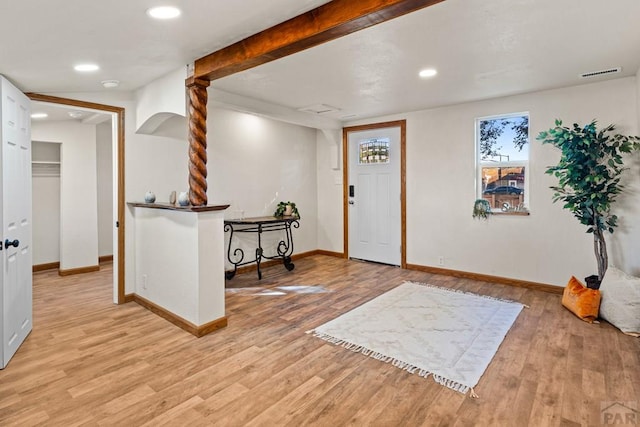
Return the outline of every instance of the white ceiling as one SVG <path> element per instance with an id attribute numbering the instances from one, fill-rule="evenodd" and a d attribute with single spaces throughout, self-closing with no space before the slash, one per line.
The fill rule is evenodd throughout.
<path id="1" fill-rule="evenodd" d="M 341 120 L 377 116 L 560 87 L 582 84 L 604 79 L 635 75 L 640 65 L 640 25 L 636 22 L 640 14 L 640 0 L 487 0 L 483 1 L 447 0 L 433 6 L 283 59 L 213 82 L 213 86 L 225 91 L 268 101 L 295 109 L 318 103 L 339 107 L 341 111 L 323 115 Z M 586 80 L 577 78 L 580 73 L 618 66 L 623 68 L 623 73 Z M 435 78 L 424 80 L 418 76 L 419 69 L 435 67 L 439 73 Z"/>
<path id="2" fill-rule="evenodd" d="M 294 109 L 322 103 L 341 108 L 338 112 L 323 115 L 330 119 L 351 120 L 565 86 L 577 85 L 605 79 L 635 75 L 640 65 L 640 0 L 487 0 L 483 1 L 447 0 L 434 6 L 262 66 L 212 82 L 212 86 L 225 92 Z M 100 80 L 115 79 L 122 81 L 118 90 L 133 90 L 204 55 L 326 2 L 309 0 L 173 0 L 169 2 L 180 7 L 184 13 L 177 21 L 163 22 L 152 21 L 144 14 L 147 8 L 158 3 L 154 0 L 96 2 L 84 0 L 49 1 L 43 0 L 2 1 L 0 7 L 0 72 L 24 90 L 41 93 L 107 91 L 100 84 Z M 577 74 L 619 66 L 623 68 L 622 73 L 588 80 L 580 80 Z M 82 60 L 100 63 L 101 71 L 80 76 L 71 67 Z M 416 74 L 424 67 L 436 67 L 439 73 L 434 79 L 422 80 Z"/>
<path id="3" fill-rule="evenodd" d="M 325 3 L 327 0 L 112 0 L 105 1 L 87 0 L 0 0 L 0 73 L 11 80 L 23 91 L 44 93 L 102 91 L 101 81 L 114 79 L 122 82 L 118 90 L 134 90 L 205 55 Z M 151 7 L 168 4 L 179 7 L 183 13 L 179 19 L 167 21 L 151 20 L 145 12 Z M 82 74 L 73 71 L 73 65 L 86 62 L 98 63 L 101 68 L 98 72 Z"/>
<path id="4" fill-rule="evenodd" d="M 33 101 L 32 104 L 32 114 L 37 113 L 43 113 L 48 115 L 44 118 L 33 118 L 34 121 L 74 121 L 85 124 L 98 124 L 106 121 L 112 119 L 112 114 L 84 108 L 73 107 L 45 102 Z"/>

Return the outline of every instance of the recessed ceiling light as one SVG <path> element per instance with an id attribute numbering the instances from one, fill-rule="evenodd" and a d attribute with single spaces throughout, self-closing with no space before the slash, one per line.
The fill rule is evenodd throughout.
<path id="1" fill-rule="evenodd" d="M 100 83 L 106 88 L 113 88 L 118 87 L 118 86 L 120 82 L 117 80 L 105 80 Z"/>
<path id="2" fill-rule="evenodd" d="M 99 66 L 95 64 L 79 64 L 75 66 L 74 67 L 75 70 L 81 72 L 90 72 L 99 70 Z"/>
<path id="3" fill-rule="evenodd" d="M 76 119 L 80 118 L 83 116 L 83 112 L 79 111 L 69 111 L 68 114 L 71 118 Z"/>
<path id="4" fill-rule="evenodd" d="M 422 78 L 427 78 L 435 76 L 437 74 L 437 70 L 433 69 L 424 69 L 419 72 L 419 76 Z"/>
<path id="5" fill-rule="evenodd" d="M 48 114 L 46 113 L 32 113 L 30 117 L 34 119 L 40 119 L 48 117 Z"/>
<path id="6" fill-rule="evenodd" d="M 171 6 L 161 6 L 157 7 L 154 7 L 147 10 L 147 13 L 150 17 L 163 20 L 176 18 L 176 17 L 180 16 L 181 12 L 178 8 Z"/>

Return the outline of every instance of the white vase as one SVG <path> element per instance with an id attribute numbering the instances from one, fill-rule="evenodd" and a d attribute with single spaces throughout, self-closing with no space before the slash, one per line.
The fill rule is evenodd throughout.
<path id="1" fill-rule="evenodd" d="M 180 192 L 177 199 L 179 205 L 182 206 L 186 206 L 190 205 L 188 192 Z"/>
<path id="2" fill-rule="evenodd" d="M 147 191 L 145 195 L 144 199 L 146 203 L 154 203 L 156 199 L 156 198 L 155 194 L 151 191 Z"/>
<path id="3" fill-rule="evenodd" d="M 292 206 L 290 205 L 286 205 L 284 212 L 284 216 L 291 216 L 292 214 Z"/>

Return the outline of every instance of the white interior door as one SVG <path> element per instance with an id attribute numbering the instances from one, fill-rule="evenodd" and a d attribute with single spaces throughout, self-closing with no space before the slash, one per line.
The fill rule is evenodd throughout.
<path id="1" fill-rule="evenodd" d="M 2 265 L 1 283 L 2 313 L 2 347 L 1 368 L 5 367 L 32 329 L 32 265 L 31 242 L 32 237 L 31 210 L 31 148 L 30 125 L 30 100 L 2 76 L 0 76 L 2 104 L 0 113 L 1 121 L 1 158 L 2 170 L 0 188 L 1 193 L 2 231 L 1 239 L 2 249 L 1 253 Z"/>
<path id="2" fill-rule="evenodd" d="M 400 175 L 401 160 L 400 151 L 400 127 L 385 128 L 348 132 L 349 154 L 348 212 L 349 224 L 349 257 L 395 265 L 401 265 L 401 224 Z"/>

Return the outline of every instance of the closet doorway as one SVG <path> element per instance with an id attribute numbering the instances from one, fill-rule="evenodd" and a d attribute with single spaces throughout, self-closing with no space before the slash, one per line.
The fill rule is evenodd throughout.
<path id="1" fill-rule="evenodd" d="M 34 266 L 58 263 L 59 272 L 62 276 L 98 270 L 100 261 L 113 260 L 113 302 L 119 304 L 125 303 L 124 277 L 124 108 L 35 94 L 28 94 L 32 101 L 32 113 L 46 112 L 49 116 L 42 119 L 32 118 L 33 162 Z M 52 228 L 59 224 L 57 232 Z"/>

